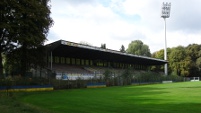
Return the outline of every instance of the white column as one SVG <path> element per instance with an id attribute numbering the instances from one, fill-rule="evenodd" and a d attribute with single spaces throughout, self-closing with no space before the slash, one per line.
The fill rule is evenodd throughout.
<path id="1" fill-rule="evenodd" d="M 164 60 L 168 61 L 167 60 L 167 46 L 166 33 L 166 18 L 164 18 L 164 23 L 165 37 L 165 41 L 164 54 Z M 164 66 L 164 71 L 165 75 L 168 75 L 168 69 L 167 62 Z"/>

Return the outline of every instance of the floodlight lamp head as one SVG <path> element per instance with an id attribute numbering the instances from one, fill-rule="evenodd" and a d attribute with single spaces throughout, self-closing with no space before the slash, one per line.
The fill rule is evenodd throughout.
<path id="1" fill-rule="evenodd" d="M 161 17 L 164 18 L 169 18 L 170 16 L 171 3 L 166 2 L 166 3 L 163 2 L 162 6 Z"/>

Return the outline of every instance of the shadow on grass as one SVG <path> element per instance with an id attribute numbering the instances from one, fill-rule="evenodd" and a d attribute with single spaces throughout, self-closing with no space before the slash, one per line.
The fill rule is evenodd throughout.
<path id="1" fill-rule="evenodd" d="M 38 107 L 25 103 L 19 101 L 18 98 L 17 93 L 12 93 L 12 96 L 6 94 L 8 93 L 4 92 L 0 92 L 0 112 L 3 113 L 53 113 L 48 110 L 44 110 L 43 108 Z"/>
<path id="2" fill-rule="evenodd" d="M 38 92 L 28 93 L 23 95 L 20 100 L 24 103 L 33 106 L 38 109 L 44 109 L 59 113 L 190 113 L 197 113 L 201 111 L 201 102 L 197 101 L 197 102 L 188 101 L 190 102 L 180 101 L 182 97 L 178 91 L 178 96 L 174 97 L 171 96 L 173 92 L 179 90 L 184 90 L 181 87 L 171 90 L 172 86 L 168 88 L 148 86 L 127 86 L 125 87 L 114 87 L 94 89 L 83 89 L 63 90 L 47 92 Z"/>

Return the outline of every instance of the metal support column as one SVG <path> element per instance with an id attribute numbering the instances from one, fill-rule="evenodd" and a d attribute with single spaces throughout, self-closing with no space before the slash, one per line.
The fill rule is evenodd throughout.
<path id="1" fill-rule="evenodd" d="M 167 46 L 166 33 L 166 18 L 164 18 L 164 23 L 165 37 L 165 41 L 164 54 L 164 60 L 168 61 L 167 60 Z M 164 66 L 164 71 L 165 75 L 168 75 L 168 69 L 167 62 Z"/>

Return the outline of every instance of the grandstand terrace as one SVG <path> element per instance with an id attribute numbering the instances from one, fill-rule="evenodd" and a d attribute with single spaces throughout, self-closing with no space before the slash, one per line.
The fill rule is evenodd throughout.
<path id="1" fill-rule="evenodd" d="M 148 57 L 135 55 L 131 54 L 123 53 L 122 52 L 109 49 L 101 49 L 103 48 L 88 45 L 80 44 L 63 40 L 58 40 L 58 41 L 51 43 L 45 46 L 48 48 L 48 68 L 50 69 L 57 74 L 57 79 L 69 79 L 74 80 L 79 77 L 80 78 L 87 79 L 96 76 L 102 76 L 106 69 L 110 69 L 115 75 L 115 73 L 117 74 L 130 67 L 135 70 L 142 70 L 146 71 L 149 70 L 149 67 L 155 65 L 164 65 L 168 61 Z M 65 76 L 65 78 L 61 77 Z"/>

